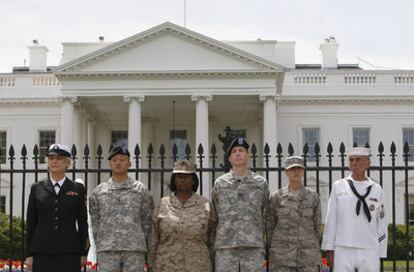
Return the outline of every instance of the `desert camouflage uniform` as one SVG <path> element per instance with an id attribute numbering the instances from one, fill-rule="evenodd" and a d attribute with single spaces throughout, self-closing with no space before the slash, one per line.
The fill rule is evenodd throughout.
<path id="1" fill-rule="evenodd" d="M 119 267 L 123 267 L 123 272 L 128 271 L 143 271 L 144 266 L 143 257 L 147 249 L 147 241 L 153 204 L 151 195 L 147 187 L 140 182 L 128 177 L 127 180 L 119 184 L 114 182 L 110 179 L 96 187 L 90 196 L 89 203 L 89 209 L 91 217 L 92 230 L 97 252 L 98 264 L 101 271 L 120 271 Z M 128 260 L 135 259 L 130 256 L 133 251 L 137 255 L 136 260 L 143 260 L 132 264 L 128 263 Z M 104 268 L 118 266 L 118 270 L 107 270 Z M 118 264 L 114 264 L 110 262 L 118 262 Z"/>
<path id="2" fill-rule="evenodd" d="M 299 272 L 318 271 L 321 260 L 320 246 L 321 230 L 320 232 L 321 217 L 320 200 L 318 194 L 303 186 L 297 195 L 292 194 L 287 186 L 271 194 L 267 222 L 267 235 L 270 245 L 270 265 L 271 271 L 290 272 L 297 271 Z"/>
<path id="3" fill-rule="evenodd" d="M 162 198 L 160 206 L 153 214 L 149 242 L 148 260 L 150 267 L 150 271 L 157 272 L 190 272 L 197 271 L 208 272 L 212 271 L 212 264 L 209 250 L 213 247 L 209 238 L 213 226 L 212 221 L 214 218 L 209 201 L 205 198 L 197 194 L 192 194 L 194 195 L 183 204 L 178 200 L 176 196 L 171 196 Z"/>
<path id="4" fill-rule="evenodd" d="M 265 217 L 267 209 L 269 194 L 267 180 L 251 171 L 244 177 L 236 177 L 231 170 L 229 173 L 223 175 L 216 180 L 212 192 L 212 203 L 217 219 L 215 220 L 217 225 L 216 230 L 214 247 L 216 251 L 215 256 L 215 271 L 218 272 L 255 272 L 263 270 L 264 262 L 264 253 Z"/>

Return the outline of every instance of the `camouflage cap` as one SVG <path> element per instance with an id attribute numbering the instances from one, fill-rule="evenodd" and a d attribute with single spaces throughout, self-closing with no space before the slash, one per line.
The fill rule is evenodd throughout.
<path id="1" fill-rule="evenodd" d="M 291 168 L 296 167 L 305 168 L 304 163 L 304 161 L 302 157 L 300 156 L 290 156 L 285 159 L 285 169 L 287 170 Z"/>
<path id="2" fill-rule="evenodd" d="M 175 174 L 179 174 L 177 173 L 184 174 L 192 174 L 196 172 L 197 166 L 197 165 L 187 160 L 180 160 L 175 163 L 172 173 Z"/>

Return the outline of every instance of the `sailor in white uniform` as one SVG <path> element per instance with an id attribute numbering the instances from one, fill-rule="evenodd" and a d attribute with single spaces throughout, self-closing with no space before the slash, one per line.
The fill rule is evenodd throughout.
<path id="1" fill-rule="evenodd" d="M 370 166 L 369 156 L 370 152 L 368 148 L 359 147 L 349 148 L 348 155 L 351 175 L 343 179 L 336 181 L 333 185 L 328 204 L 328 208 L 325 223 L 325 228 L 322 243 L 322 249 L 327 251 L 328 265 L 336 272 L 378 272 L 380 268 L 380 258 L 386 258 L 387 252 L 387 222 L 384 210 L 384 193 L 382 187 L 366 176 L 366 171 Z"/>

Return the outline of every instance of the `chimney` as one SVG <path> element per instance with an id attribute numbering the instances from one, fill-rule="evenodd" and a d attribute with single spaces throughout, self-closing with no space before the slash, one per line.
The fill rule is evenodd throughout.
<path id="1" fill-rule="evenodd" d="M 41 46 L 38 41 L 38 40 L 34 39 L 32 45 L 28 47 L 29 49 L 29 71 L 32 72 L 46 72 L 47 70 L 47 56 L 48 48 L 45 46 Z"/>
<path id="2" fill-rule="evenodd" d="M 337 53 L 339 45 L 336 41 L 335 37 L 331 36 L 329 38 L 325 39 L 325 40 L 320 46 L 320 48 L 322 56 L 322 68 L 325 69 L 337 69 L 338 63 L 338 58 Z"/>

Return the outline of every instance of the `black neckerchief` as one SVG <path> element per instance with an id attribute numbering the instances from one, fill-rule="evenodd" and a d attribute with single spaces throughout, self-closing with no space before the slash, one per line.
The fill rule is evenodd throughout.
<path id="1" fill-rule="evenodd" d="M 347 179 L 347 180 L 352 191 L 358 199 L 356 207 L 356 212 L 357 216 L 359 215 L 361 206 L 361 202 L 363 204 L 363 208 L 369 222 L 371 221 L 371 216 L 370 211 L 366 202 L 365 199 L 369 194 L 372 188 L 372 185 L 368 186 L 366 193 L 362 196 L 360 195 L 354 186 L 353 181 L 349 179 Z"/>

